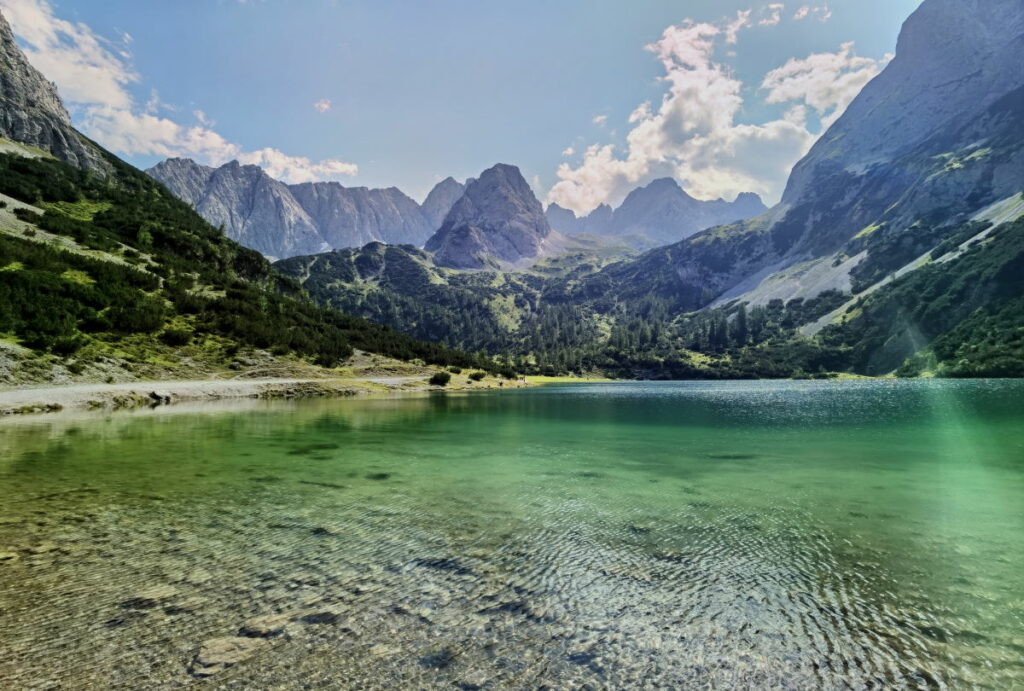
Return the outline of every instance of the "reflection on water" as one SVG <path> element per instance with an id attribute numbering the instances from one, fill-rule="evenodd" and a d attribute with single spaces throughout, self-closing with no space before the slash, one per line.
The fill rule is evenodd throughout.
<path id="1" fill-rule="evenodd" d="M 209 677 L 241 687 L 510 687 L 771 686 L 1020 686 L 1024 678 L 1024 384 L 1013 382 L 618 384 L 395 400 L 273 403 L 92 418 L 10 421 L 0 424 L 0 677 L 7 687 L 173 687 Z"/>

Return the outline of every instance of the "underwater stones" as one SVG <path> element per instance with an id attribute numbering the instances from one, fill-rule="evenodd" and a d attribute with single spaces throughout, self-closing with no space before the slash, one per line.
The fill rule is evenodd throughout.
<path id="1" fill-rule="evenodd" d="M 473 575 L 473 570 L 463 564 L 455 558 L 451 557 L 443 557 L 441 558 L 418 558 L 413 561 L 414 565 L 441 571 L 446 571 L 451 572 L 457 575 Z"/>
<path id="2" fill-rule="evenodd" d="M 128 609 L 151 609 L 172 598 L 178 594 L 178 590 L 172 586 L 168 585 L 159 585 L 139 592 L 132 597 L 119 603 L 121 608 Z"/>
<path id="3" fill-rule="evenodd" d="M 341 447 L 335 443 L 325 443 L 323 444 L 313 444 L 305 445 L 293 448 L 287 451 L 287 455 L 311 455 L 320 452 L 336 450 Z"/>
<path id="4" fill-rule="evenodd" d="M 168 404 L 171 402 L 171 395 L 168 393 L 156 391 L 150 391 L 149 396 L 150 400 L 153 401 L 153 405 Z"/>
<path id="5" fill-rule="evenodd" d="M 286 614 L 269 615 L 259 616 L 249 620 L 241 627 L 240 632 L 242 635 L 252 637 L 272 637 L 283 633 L 286 627 L 291 620 L 291 616 Z"/>
<path id="6" fill-rule="evenodd" d="M 184 580 L 189 584 L 198 585 L 202 585 L 208 583 L 213 577 L 209 571 L 201 567 L 198 567 L 193 569 L 186 575 Z"/>
<path id="7" fill-rule="evenodd" d="M 345 489 L 348 487 L 345 485 L 336 483 L 315 481 L 299 480 L 299 484 L 302 484 L 327 488 L 334 489 Z"/>
<path id="8" fill-rule="evenodd" d="M 172 604 L 164 608 L 164 613 L 170 615 L 192 614 L 205 608 L 210 603 L 207 598 L 199 596 L 192 596 L 179 603 Z"/>
<path id="9" fill-rule="evenodd" d="M 487 675 L 481 671 L 474 671 L 469 673 L 462 675 L 458 682 L 456 682 L 456 688 L 462 691 L 479 691 L 487 686 L 489 679 Z"/>
<path id="10" fill-rule="evenodd" d="M 19 560 L 21 556 L 17 553 L 12 551 L 0 551 L 0 564 L 7 563 L 12 563 Z"/>
<path id="11" fill-rule="evenodd" d="M 366 475 L 366 479 L 377 481 L 382 481 L 387 480 L 391 478 L 391 473 L 378 472 L 376 473 L 370 473 Z"/>
<path id="12" fill-rule="evenodd" d="M 306 624 L 320 625 L 321 624 L 337 624 L 340 620 L 340 612 L 334 608 L 318 608 L 304 614 L 298 618 L 299 622 Z"/>
<path id="13" fill-rule="evenodd" d="M 107 620 L 104 624 L 107 628 L 116 628 L 124 626 L 136 621 L 146 618 L 147 614 L 145 612 L 136 610 L 129 610 Z"/>
<path id="14" fill-rule="evenodd" d="M 56 543 L 50 542 L 42 542 L 27 549 L 30 554 L 37 555 L 48 554 L 53 552 L 60 551 L 61 548 Z"/>
<path id="15" fill-rule="evenodd" d="M 268 644 L 263 638 L 241 637 L 219 637 L 203 642 L 191 666 L 191 673 L 196 676 L 212 676 L 234 665 L 247 660 L 259 652 Z"/>
<path id="16" fill-rule="evenodd" d="M 393 657 L 397 655 L 401 652 L 401 648 L 395 646 L 383 644 L 373 644 L 367 650 L 368 654 L 375 658 Z"/>
<path id="17" fill-rule="evenodd" d="M 449 647 L 443 647 L 424 656 L 419 660 L 419 664 L 423 667 L 430 669 L 443 669 L 448 667 L 455 661 L 457 654 L 453 648 Z"/>

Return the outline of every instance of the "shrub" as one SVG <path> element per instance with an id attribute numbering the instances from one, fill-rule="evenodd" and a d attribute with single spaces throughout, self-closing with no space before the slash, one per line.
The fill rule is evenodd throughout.
<path id="1" fill-rule="evenodd" d="M 430 377 L 429 384 L 433 386 L 445 386 L 451 381 L 451 374 L 447 372 L 438 372 Z"/>
<path id="2" fill-rule="evenodd" d="M 469 380 L 477 382 L 482 381 L 487 375 L 487 373 L 483 371 L 477 371 L 469 374 Z"/>
<path id="3" fill-rule="evenodd" d="M 187 345 L 191 341 L 192 333 L 186 329 L 166 329 L 159 336 L 160 340 L 166 345 L 174 347 Z"/>
<path id="4" fill-rule="evenodd" d="M 448 368 L 448 371 L 453 374 L 461 374 L 463 370 L 459 367 L 453 366 Z"/>

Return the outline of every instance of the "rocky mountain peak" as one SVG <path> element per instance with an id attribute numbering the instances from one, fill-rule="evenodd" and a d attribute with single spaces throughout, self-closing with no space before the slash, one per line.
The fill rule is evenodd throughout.
<path id="1" fill-rule="evenodd" d="M 0 137 L 39 148 L 68 163 L 81 169 L 105 176 L 113 170 L 101 149 L 76 131 L 54 85 L 30 64 L 15 40 L 12 30 L 5 18 L 0 13 Z"/>
<path id="2" fill-rule="evenodd" d="M 1024 10 L 1020 0 L 926 0 L 903 24 L 894 58 L 883 72 L 865 87 L 843 114 L 794 168 L 782 201 L 791 205 L 810 194 L 823 176 L 842 174 L 860 176 L 871 166 L 887 163 L 902 153 L 911 151 L 940 131 L 948 131 L 1021 85 L 1020 53 L 1024 48 Z"/>
<path id="3" fill-rule="evenodd" d="M 543 241 L 552 232 L 542 207 L 518 168 L 505 164 L 498 164 L 482 173 L 479 178 L 467 184 L 464 194 L 452 207 L 439 230 L 428 241 L 425 248 L 435 254 L 435 261 L 440 265 L 454 268 L 477 269 L 497 262 L 514 263 L 524 259 L 535 257 L 540 253 Z"/>
<path id="4" fill-rule="evenodd" d="M 673 178 L 661 178 L 632 191 L 614 213 L 610 225 L 611 233 L 623 236 L 638 235 L 663 244 L 678 241 L 706 228 L 740 220 L 762 213 L 766 208 L 757 195 L 747 193 L 739 196 L 735 202 L 729 203 L 722 200 L 702 201 L 690 196 Z"/>
<path id="5" fill-rule="evenodd" d="M 466 186 L 449 176 L 434 186 L 424 201 L 421 208 L 432 230 L 437 230 L 443 222 L 445 217 L 455 203 L 463 194 Z"/>
<path id="6" fill-rule="evenodd" d="M 215 169 L 187 159 L 172 158 L 162 162 L 147 171 L 152 177 L 165 184 L 172 193 L 189 203 L 212 224 L 223 227 L 228 236 L 271 257 L 287 257 L 341 248 L 358 247 L 374 241 L 420 246 L 438 226 L 429 220 L 427 211 L 397 188 L 373 189 L 362 187 L 346 187 L 337 182 L 316 182 L 288 185 L 271 177 L 259 166 L 231 161 Z M 461 190 L 459 183 L 449 179 L 438 184 L 428 212 L 443 218 Z"/>

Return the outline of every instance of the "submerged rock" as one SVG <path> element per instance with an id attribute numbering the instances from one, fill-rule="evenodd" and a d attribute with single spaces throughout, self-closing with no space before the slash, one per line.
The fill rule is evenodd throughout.
<path id="1" fill-rule="evenodd" d="M 336 609 L 330 608 L 318 608 L 299 617 L 298 621 L 307 624 L 337 624 L 340 620 L 340 614 Z"/>
<path id="2" fill-rule="evenodd" d="M 254 637 L 269 637 L 278 635 L 284 632 L 287 625 L 291 620 L 291 616 L 286 614 L 276 614 L 256 617 L 246 622 L 241 629 L 240 633 L 245 636 Z"/>
<path id="3" fill-rule="evenodd" d="M 222 637 L 208 640 L 202 644 L 192 664 L 191 673 L 197 676 L 211 676 L 252 657 L 268 644 L 263 638 L 241 637 Z"/>
<path id="4" fill-rule="evenodd" d="M 156 607 L 165 601 L 174 597 L 178 594 L 178 590 L 172 586 L 168 585 L 160 585 L 139 592 L 133 597 L 121 602 L 120 607 L 127 609 L 151 609 Z"/>
<path id="5" fill-rule="evenodd" d="M 197 567 L 190 571 L 185 578 L 186 582 L 195 585 L 200 585 L 208 583 L 214 576 L 207 570 L 201 567 Z"/>

